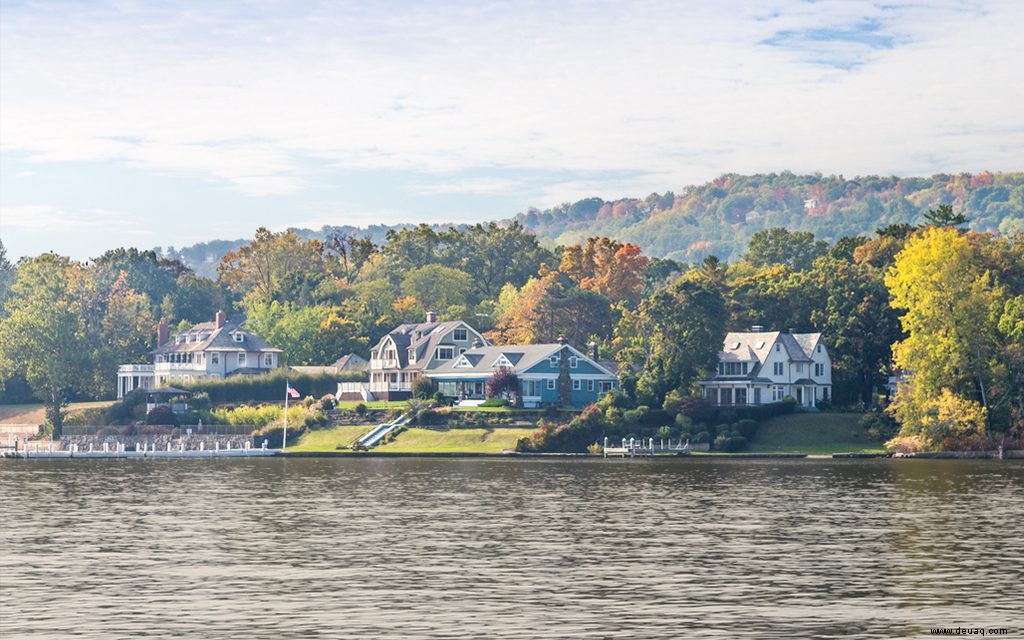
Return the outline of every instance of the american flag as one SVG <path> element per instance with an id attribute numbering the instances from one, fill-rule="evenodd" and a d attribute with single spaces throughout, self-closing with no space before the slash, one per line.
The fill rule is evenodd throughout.
<path id="1" fill-rule="evenodd" d="M 286 383 L 286 388 L 288 396 L 292 398 L 299 398 L 300 394 L 298 391 L 291 387 L 289 383 Z"/>

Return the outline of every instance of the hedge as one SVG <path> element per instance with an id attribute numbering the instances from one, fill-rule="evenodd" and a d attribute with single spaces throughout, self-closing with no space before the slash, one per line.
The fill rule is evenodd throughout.
<path id="1" fill-rule="evenodd" d="M 210 378 L 189 382 L 173 382 L 174 386 L 196 393 L 201 392 L 207 393 L 212 404 L 252 402 L 283 402 L 285 394 L 285 385 L 286 381 L 303 396 L 311 396 L 318 398 L 328 394 L 333 396 L 337 391 L 338 382 L 357 382 L 366 380 L 366 373 L 318 374 L 306 374 L 286 369 L 278 369 L 270 373 L 254 376 L 240 375 L 223 378 Z"/>

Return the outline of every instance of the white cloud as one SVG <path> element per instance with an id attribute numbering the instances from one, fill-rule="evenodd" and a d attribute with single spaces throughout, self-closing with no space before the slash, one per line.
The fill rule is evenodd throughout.
<path id="1" fill-rule="evenodd" d="M 398 12 L 365 4 L 264 4 L 215 7 L 186 3 L 167 9 L 132 3 L 72 8 L 66 16 L 42 4 L 8 11 L 0 40 L 0 115 L 6 151 L 26 152 L 36 162 L 113 161 L 157 171 L 201 176 L 249 196 L 288 195 L 316 184 L 305 163 L 312 158 L 340 168 L 387 168 L 433 173 L 438 181 L 411 187 L 418 194 L 526 192 L 572 193 L 597 188 L 611 196 L 606 180 L 540 187 L 501 178 L 449 181 L 450 173 L 486 167 L 589 174 L 624 172 L 637 177 L 614 184 L 628 194 L 679 187 L 725 171 L 798 170 L 851 173 L 929 173 L 942 170 L 1019 168 L 1024 136 L 1019 110 L 1024 94 L 1017 77 L 1023 61 L 1016 31 L 1024 12 L 1017 2 L 910 2 L 891 9 L 871 2 L 802 3 L 763 0 L 706 4 L 653 2 L 535 6 L 430 4 Z M 848 35 L 867 19 L 873 26 L 865 42 Z M 855 63 L 848 71 L 821 62 L 828 57 Z"/>
<path id="2" fill-rule="evenodd" d="M 70 211 L 48 205 L 26 205 L 18 206 L 0 207 L 0 227 L 7 230 L 30 231 L 46 231 L 52 233 L 70 233 L 87 230 L 116 231 L 122 234 L 148 236 L 153 234 L 140 227 L 138 220 L 126 215 L 104 210 L 92 209 L 77 211 Z"/>

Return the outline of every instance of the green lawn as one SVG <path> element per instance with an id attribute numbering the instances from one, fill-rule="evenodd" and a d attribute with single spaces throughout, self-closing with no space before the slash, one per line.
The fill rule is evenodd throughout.
<path id="1" fill-rule="evenodd" d="M 303 435 L 297 444 L 288 447 L 288 452 L 309 452 L 336 451 L 338 446 L 347 446 L 372 429 L 377 425 L 361 425 L 359 426 L 340 426 L 329 429 L 311 431 Z"/>
<path id="2" fill-rule="evenodd" d="M 536 429 L 506 428 L 497 428 L 453 429 L 444 431 L 411 428 L 398 435 L 395 441 L 375 448 L 374 451 L 402 453 L 499 453 L 506 449 L 514 449 L 518 438 L 530 435 Z"/>
<path id="3" fill-rule="evenodd" d="M 799 413 L 775 417 L 761 424 L 756 435 L 745 452 L 760 453 L 793 453 L 816 454 L 849 453 L 885 453 L 882 443 L 869 440 L 858 424 L 863 414 L 851 413 L 823 413 Z"/>

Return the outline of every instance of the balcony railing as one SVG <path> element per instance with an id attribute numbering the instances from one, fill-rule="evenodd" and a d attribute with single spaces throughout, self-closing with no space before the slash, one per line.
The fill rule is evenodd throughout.
<path id="1" fill-rule="evenodd" d="M 400 362 L 396 359 L 373 359 L 370 364 L 370 368 L 374 370 L 391 369 L 400 369 Z"/>
<path id="2" fill-rule="evenodd" d="M 118 367 L 118 373 L 126 374 L 131 373 L 153 373 L 155 365 L 151 364 L 125 364 Z"/>

